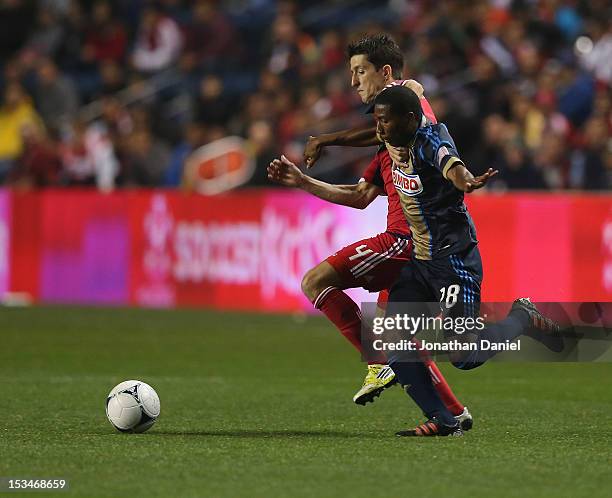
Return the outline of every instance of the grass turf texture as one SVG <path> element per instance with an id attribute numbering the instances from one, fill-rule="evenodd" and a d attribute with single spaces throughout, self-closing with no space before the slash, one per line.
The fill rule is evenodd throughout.
<path id="1" fill-rule="evenodd" d="M 157 496 L 266 497 L 381 496 L 609 496 L 612 491 L 611 422 L 612 405 L 610 383 L 612 364 L 523 364 L 493 363 L 475 371 L 461 372 L 443 364 L 446 376 L 475 416 L 475 428 L 463 438 L 397 439 L 392 433 L 422 420 L 419 413 L 397 386 L 372 404 L 359 408 L 350 401 L 365 372 L 354 351 L 325 320 L 316 317 L 298 323 L 290 317 L 189 311 L 151 311 L 124 309 L 35 308 L 31 309 L 0 309 L 0 477 L 66 477 L 71 489 L 58 496 Z M 104 396 L 117 383 L 133 377 L 150 383 L 161 397 L 162 414 L 156 425 L 145 435 L 118 434 L 105 419 Z"/>

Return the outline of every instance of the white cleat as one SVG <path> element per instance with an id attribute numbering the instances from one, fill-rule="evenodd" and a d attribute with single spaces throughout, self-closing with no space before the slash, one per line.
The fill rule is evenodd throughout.
<path id="1" fill-rule="evenodd" d="M 473 418 L 466 406 L 463 411 L 460 415 L 454 417 L 459 421 L 461 425 L 461 429 L 464 431 L 468 431 L 472 429 L 473 425 Z"/>

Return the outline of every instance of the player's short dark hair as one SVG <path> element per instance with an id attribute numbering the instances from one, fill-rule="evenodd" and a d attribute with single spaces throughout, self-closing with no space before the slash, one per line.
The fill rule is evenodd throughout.
<path id="1" fill-rule="evenodd" d="M 414 91 L 407 87 L 399 85 L 387 87 L 377 95 L 374 101 L 374 105 L 388 105 L 391 113 L 397 116 L 402 116 L 412 112 L 420 123 L 423 114 L 420 99 Z"/>
<path id="2" fill-rule="evenodd" d="M 392 74 L 395 79 L 400 79 L 404 62 L 402 53 L 400 47 L 390 35 L 381 33 L 373 35 L 367 35 L 362 39 L 352 42 L 348 45 L 347 52 L 349 59 L 355 55 L 366 55 L 369 62 L 373 64 L 376 70 L 380 70 L 384 65 L 389 65 L 392 70 Z"/>

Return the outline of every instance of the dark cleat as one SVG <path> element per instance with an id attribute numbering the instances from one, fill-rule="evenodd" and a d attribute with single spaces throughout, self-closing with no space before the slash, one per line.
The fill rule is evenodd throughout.
<path id="1" fill-rule="evenodd" d="M 447 426 L 442 424 L 434 417 L 423 424 L 422 424 L 412 429 L 396 432 L 396 436 L 401 437 L 425 437 L 448 436 L 453 436 L 458 437 L 463 436 L 463 431 L 461 427 L 461 423 L 459 422 L 454 426 Z"/>
<path id="2" fill-rule="evenodd" d="M 541 314 L 529 298 L 520 298 L 515 300 L 510 311 L 519 310 L 523 310 L 529 315 L 530 321 L 530 327 L 524 334 L 541 343 L 550 350 L 557 353 L 563 351 L 564 347 L 564 342 L 560 332 L 560 328 L 558 324 L 551 319 Z"/>

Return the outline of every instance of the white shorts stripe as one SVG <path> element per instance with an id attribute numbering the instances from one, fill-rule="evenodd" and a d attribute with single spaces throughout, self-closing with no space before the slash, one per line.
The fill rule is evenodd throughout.
<path id="1" fill-rule="evenodd" d="M 371 255 L 351 269 L 351 271 L 354 275 L 359 272 L 365 266 L 378 258 L 382 257 L 401 245 L 401 242 L 407 242 L 403 240 L 399 240 L 394 243 L 383 253 L 375 253 Z"/>
<path id="2" fill-rule="evenodd" d="M 404 249 L 405 244 L 399 244 L 396 246 L 391 248 L 384 253 L 376 255 L 378 256 L 369 260 L 357 271 L 352 273 L 356 277 L 363 276 L 379 264 L 388 259 L 401 253 Z"/>

